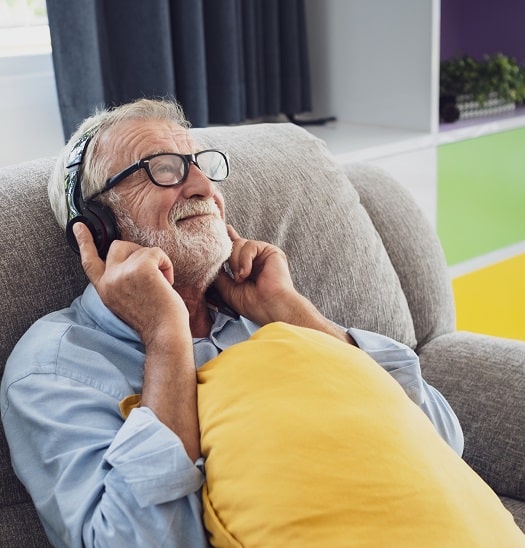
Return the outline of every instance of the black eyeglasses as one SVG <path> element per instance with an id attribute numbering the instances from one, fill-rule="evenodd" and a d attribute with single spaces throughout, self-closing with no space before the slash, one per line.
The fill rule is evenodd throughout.
<path id="1" fill-rule="evenodd" d="M 221 182 L 229 176 L 229 162 L 227 154 L 218 150 L 210 149 L 191 154 L 165 153 L 153 154 L 138 161 L 107 180 L 102 190 L 96 193 L 93 198 L 112 188 L 124 179 L 140 169 L 145 169 L 148 176 L 153 184 L 163 187 L 170 187 L 182 184 L 187 177 L 192 163 L 209 179 L 215 182 Z"/>

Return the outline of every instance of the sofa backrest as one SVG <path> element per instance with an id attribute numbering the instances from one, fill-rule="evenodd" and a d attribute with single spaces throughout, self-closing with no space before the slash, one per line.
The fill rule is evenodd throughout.
<path id="1" fill-rule="evenodd" d="M 382 241 L 366 211 L 360 203 L 359 196 L 341 168 L 333 161 L 324 144 L 306 131 L 291 124 L 262 125 L 194 130 L 196 138 L 205 146 L 225 147 L 231 156 L 232 174 L 222 187 L 226 198 L 226 217 L 244 236 L 273 242 L 286 251 L 295 285 L 329 317 L 340 324 L 365 328 L 389 335 L 412 346 L 416 344 L 413 322 L 406 298 Z"/>
<path id="2" fill-rule="evenodd" d="M 358 194 L 342 170 L 331 158 L 322 143 L 305 131 L 290 124 L 264 124 L 250 126 L 193 130 L 196 137 L 204 145 L 227 149 L 231 157 L 232 175 L 222 186 L 226 199 L 228 220 L 246 237 L 270 240 L 282 247 L 288 255 L 295 283 L 323 312 L 337 322 L 378 331 L 415 347 L 416 340 L 412 316 L 398 276 L 371 219 L 360 203 Z M 0 364 L 2 368 L 15 342 L 33 321 L 47 312 L 65 306 L 81 292 L 86 283 L 78 258 L 68 247 L 61 231 L 56 224 L 47 202 L 46 184 L 54 160 L 44 159 L 0 170 L 0 192 L 2 203 L 0 218 L 2 267 L 0 277 L 0 310 L 5 326 L 1 337 Z"/>

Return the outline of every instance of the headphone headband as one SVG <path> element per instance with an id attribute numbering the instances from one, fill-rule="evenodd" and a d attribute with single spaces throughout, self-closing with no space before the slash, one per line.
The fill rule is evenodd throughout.
<path id="1" fill-rule="evenodd" d="M 94 134 L 95 129 L 93 129 L 80 136 L 80 137 L 73 146 L 69 154 L 67 163 L 66 168 L 69 169 L 74 166 L 79 165 L 82 163 L 87 147 Z"/>
<path id="2" fill-rule="evenodd" d="M 67 172 L 65 179 L 65 185 L 66 201 L 68 212 L 68 222 L 75 218 L 81 216 L 81 212 L 85 207 L 81 188 L 80 177 L 80 172 L 83 160 L 88 146 L 94 133 L 89 132 L 82 135 L 74 145 L 69 154 L 66 166 Z"/>
<path id="3" fill-rule="evenodd" d="M 88 146 L 95 132 L 95 128 L 81 136 L 73 146 L 69 154 L 66 166 L 67 172 L 65 179 L 65 187 L 66 203 L 68 214 L 68 222 L 66 228 L 66 237 L 71 248 L 78 254 L 79 252 L 77 241 L 72 229 L 77 222 L 82 222 L 89 228 L 100 257 L 105 260 L 111 241 L 119 238 L 119 233 L 116 221 L 110 207 L 94 200 L 85 201 L 82 193 L 81 176 L 81 169 Z"/>

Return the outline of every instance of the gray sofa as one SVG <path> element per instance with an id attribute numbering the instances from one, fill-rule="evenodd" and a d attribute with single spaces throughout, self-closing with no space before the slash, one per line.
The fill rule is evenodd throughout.
<path id="1" fill-rule="evenodd" d="M 463 426 L 466 442 L 464 459 L 491 485 L 525 531 L 525 343 L 455 331 L 454 305 L 444 257 L 436 235 L 406 191 L 385 173 L 364 165 L 348 167 L 346 172 L 332 160 L 323 143 L 298 127 L 288 124 L 264 124 L 251 126 L 192 130 L 203 145 L 211 145 L 229 151 L 233 174 L 223 185 L 229 221 L 245 236 L 272 241 L 283 248 L 289 257 L 295 285 L 335 322 L 381 332 L 414 347 L 419 353 L 425 378 L 440 389 L 453 406 Z M 77 257 L 70 251 L 47 203 L 46 184 L 54 159 L 42 159 L 0 169 L 0 263 L 0 315 L 2 319 L 0 354 L 0 373 L 14 344 L 33 321 L 48 312 L 68 305 L 87 285 Z M 0 431 L 0 547 L 47 546 L 47 542 L 28 494 L 12 472 L 8 448 Z"/>

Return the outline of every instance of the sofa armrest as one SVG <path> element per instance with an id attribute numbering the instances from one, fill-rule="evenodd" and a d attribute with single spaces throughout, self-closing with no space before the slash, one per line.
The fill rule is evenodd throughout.
<path id="1" fill-rule="evenodd" d="M 456 332 L 438 337 L 427 343 L 420 351 L 421 366 L 425 379 L 443 393 L 455 411 L 463 428 L 465 439 L 464 460 L 500 495 L 525 500 L 525 398 L 525 342 L 464 332 Z"/>
<path id="2" fill-rule="evenodd" d="M 455 329 L 455 313 L 452 287 L 443 250 L 434 228 L 426 218 L 410 192 L 388 173 L 378 167 L 367 164 L 352 164 L 345 167 L 346 174 L 359 195 L 361 203 L 365 208 L 379 234 L 398 277 L 410 309 L 418 346 L 424 346 L 427 341 Z"/>

